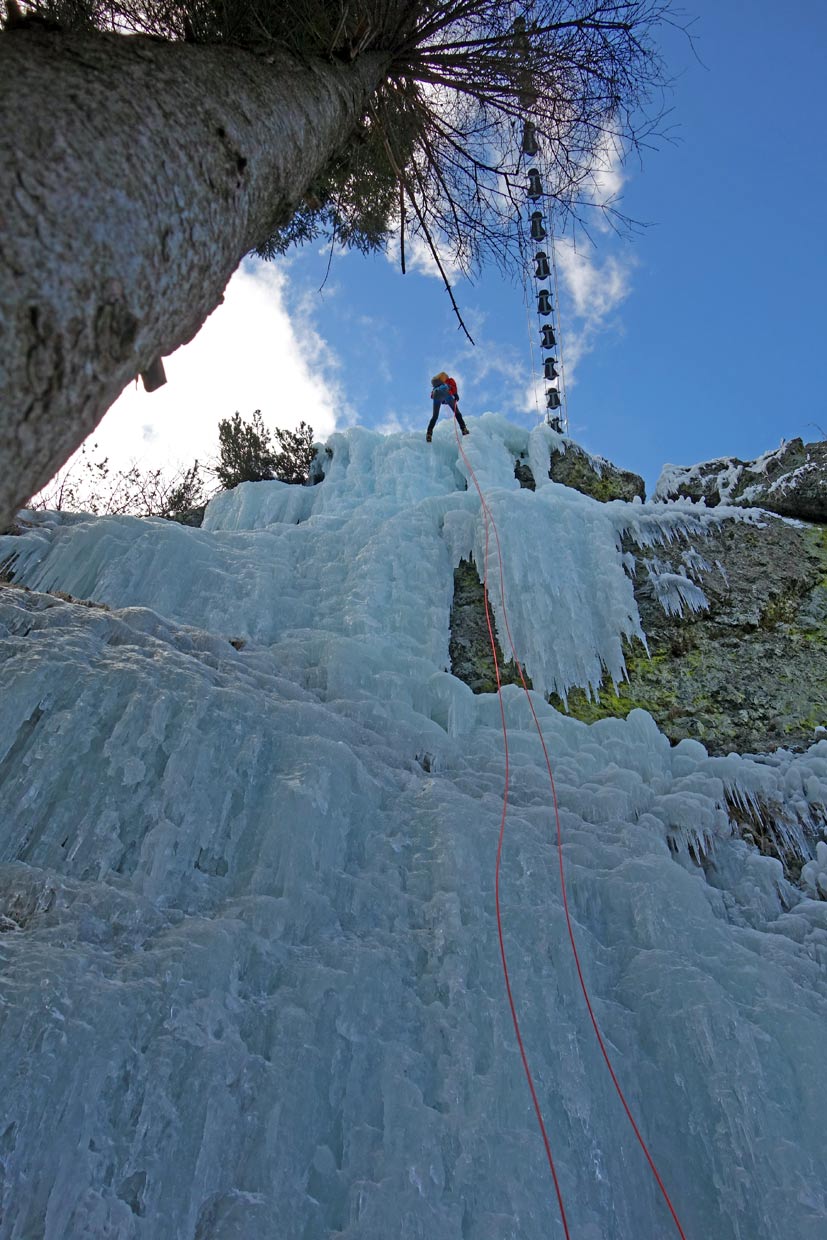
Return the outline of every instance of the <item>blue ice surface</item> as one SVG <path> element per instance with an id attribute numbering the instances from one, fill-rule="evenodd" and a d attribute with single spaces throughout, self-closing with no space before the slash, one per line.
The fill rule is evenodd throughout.
<path id="1" fill-rule="evenodd" d="M 450 422 L 433 437 L 350 430 L 329 439 L 319 485 L 246 484 L 211 501 L 202 530 L 135 518 L 24 514 L 24 533 L 0 539 L 0 558 L 25 591 L 0 588 L 0 1239 L 385 1240 L 543 1240 L 564 1235 L 512 1028 L 499 959 L 493 887 L 505 777 L 497 697 L 474 694 L 448 671 L 453 569 L 463 556 L 484 567 L 485 513 Z M 491 531 L 488 586 L 500 642 L 524 663 L 557 783 L 566 889 L 584 973 L 613 1064 L 685 1230 L 691 1240 L 822 1240 L 827 1231 L 825 1032 L 827 1021 L 827 855 L 813 836 L 827 797 L 827 740 L 800 754 L 712 757 L 694 740 L 672 746 L 644 711 L 586 726 L 552 709 L 542 695 L 623 679 L 623 641 L 643 640 L 623 543 L 666 544 L 754 514 L 687 503 L 601 504 L 545 479 L 549 448 L 567 446 L 545 426 L 528 432 L 485 414 L 461 443 L 499 534 L 504 581 Z M 500 889 L 505 942 L 521 1027 L 558 1170 L 571 1236 L 582 1240 L 678 1235 L 608 1077 L 579 988 L 565 926 L 548 775 L 523 690 L 503 691 L 512 767 Z M 801 887 L 732 832 L 731 806 L 772 808 L 807 861 Z M 704 606 L 697 553 L 685 576 L 653 568 L 666 610 Z M 538 490 L 521 490 L 513 474 L 517 455 L 532 463 Z M 55 590 L 105 606 L 65 603 Z"/>

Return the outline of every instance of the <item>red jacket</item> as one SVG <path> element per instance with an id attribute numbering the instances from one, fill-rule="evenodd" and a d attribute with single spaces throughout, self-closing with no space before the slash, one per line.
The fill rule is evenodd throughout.
<path id="1" fill-rule="evenodd" d="M 453 378 L 449 377 L 446 381 L 448 388 L 452 395 L 456 398 L 458 397 L 458 390 L 456 382 Z"/>

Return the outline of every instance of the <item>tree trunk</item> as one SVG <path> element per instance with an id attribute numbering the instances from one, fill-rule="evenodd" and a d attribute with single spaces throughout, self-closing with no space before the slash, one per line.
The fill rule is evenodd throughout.
<path id="1" fill-rule="evenodd" d="M 384 55 L 365 54 L 352 65 L 302 64 L 285 54 L 256 54 L 227 46 L 205 47 L 105 34 L 72 35 L 27 28 L 0 33 L 0 171 L 5 217 L 0 246 L 0 530 L 76 449 L 131 378 L 190 339 L 221 300 L 227 281 L 243 256 L 293 213 L 309 183 L 349 134 L 388 66 Z"/>

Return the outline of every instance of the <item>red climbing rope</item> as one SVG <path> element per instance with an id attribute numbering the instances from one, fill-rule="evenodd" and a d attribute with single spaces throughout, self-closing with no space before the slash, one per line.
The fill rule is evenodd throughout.
<path id="1" fill-rule="evenodd" d="M 488 585 L 489 527 L 493 528 L 497 551 L 502 612 L 512 658 L 517 670 L 541 744 L 550 781 L 556 826 L 556 839 L 563 906 L 569 939 L 581 989 L 600 1050 L 621 1103 L 669 1210 L 681 1240 L 687 1239 L 665 1186 L 627 1102 L 615 1072 L 595 1015 L 581 965 L 568 904 L 563 858 L 561 826 L 556 786 L 547 747 L 520 661 L 516 652 L 510 628 L 505 598 L 503 557 L 497 526 L 471 465 L 463 449 L 457 423 L 454 419 L 454 427 L 460 453 L 479 496 L 484 518 L 485 535 L 483 592 L 489 638 L 494 662 L 505 749 L 505 787 L 496 861 L 495 884 L 495 901 L 500 950 L 509 1004 L 522 1061 L 550 1166 L 566 1238 L 570 1237 L 556 1170 L 522 1039 L 508 972 L 502 927 L 499 891 L 501 860 L 508 801 L 509 757 L 507 730 L 494 632 L 489 607 Z"/>
<path id="2" fill-rule="evenodd" d="M 507 814 L 510 771 L 510 756 L 499 665 L 486 583 L 488 578 L 489 536 L 489 526 L 497 527 L 483 498 L 485 538 L 483 591 L 486 619 L 494 663 L 505 756 L 504 790 L 495 869 L 495 905 L 500 952 L 508 1000 L 520 1054 L 553 1181 L 566 1239 L 570 1240 L 570 1234 L 557 1172 L 522 1036 L 511 985 L 504 942 L 500 898 L 500 879 L 502 851 Z M 482 494 L 460 443 L 460 451 L 472 476 L 482 500 Z M 454 425 L 459 441 L 459 432 L 455 421 Z"/>

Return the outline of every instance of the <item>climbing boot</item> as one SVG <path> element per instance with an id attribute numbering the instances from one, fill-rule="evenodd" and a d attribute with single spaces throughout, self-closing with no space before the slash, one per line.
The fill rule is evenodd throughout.
<path id="1" fill-rule="evenodd" d="M 431 432 L 426 432 L 426 442 L 431 444 L 432 440 L 432 436 Z"/>

